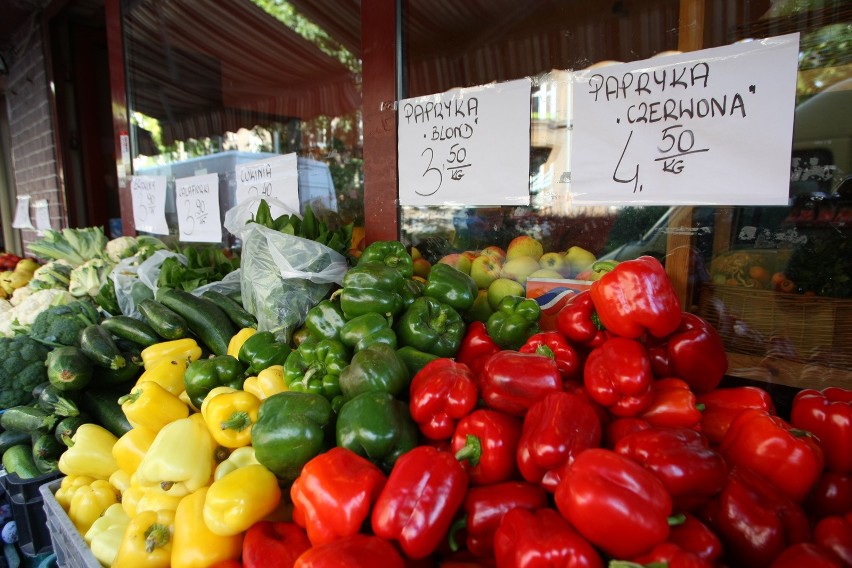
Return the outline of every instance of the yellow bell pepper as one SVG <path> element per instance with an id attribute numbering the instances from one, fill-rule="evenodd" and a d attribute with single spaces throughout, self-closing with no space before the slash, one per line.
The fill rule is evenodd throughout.
<path id="1" fill-rule="evenodd" d="M 136 384 L 147 381 L 152 381 L 157 383 L 169 392 L 177 396 L 184 390 L 185 386 L 184 379 L 184 375 L 188 365 L 188 359 L 170 359 L 166 358 L 158 361 L 149 369 L 143 372 Z"/>
<path id="2" fill-rule="evenodd" d="M 205 399 L 206 413 L 202 412 L 211 435 L 218 444 L 228 448 L 238 448 L 251 444 L 251 428 L 257 420 L 260 404 L 260 400 L 252 394 L 244 391 L 237 391 L 218 395 L 209 400 Z"/>
<path id="3" fill-rule="evenodd" d="M 66 512 L 69 510 L 73 496 L 80 487 L 89 486 L 95 479 L 94 477 L 79 475 L 66 475 L 62 480 L 54 496 L 57 501 Z"/>
<path id="4" fill-rule="evenodd" d="M 81 534 L 85 534 L 96 520 L 103 515 L 109 506 L 118 503 L 118 492 L 107 480 L 97 479 L 90 484 L 77 488 L 71 500 L 68 516 Z"/>
<path id="5" fill-rule="evenodd" d="M 256 458 L 253 446 L 245 446 L 233 450 L 230 455 L 217 466 L 214 473 L 214 482 L 227 474 L 235 470 L 248 465 L 259 464 Z"/>
<path id="6" fill-rule="evenodd" d="M 273 365 L 263 370 L 256 376 L 252 376 L 247 378 L 244 383 L 243 388 L 246 392 L 250 392 L 256 396 L 261 401 L 275 394 L 286 391 L 287 387 L 284 378 L 282 365 Z"/>
<path id="7" fill-rule="evenodd" d="M 209 530 L 203 520 L 203 512 L 208 490 L 206 486 L 182 499 L 175 514 L 175 529 L 173 537 L 172 558 L 171 556 L 172 568 L 205 568 L 221 561 L 240 558 L 242 549 L 243 533 L 227 536 L 221 536 L 214 533 Z"/>
<path id="8" fill-rule="evenodd" d="M 168 424 L 161 429 L 136 471 L 135 478 L 139 485 L 159 487 L 162 491 L 171 495 L 184 496 L 208 484 L 214 469 L 214 442 L 201 415 L 196 413 Z"/>
<path id="9" fill-rule="evenodd" d="M 123 494 L 130 485 L 131 484 L 130 477 L 130 473 L 118 468 L 110 477 L 108 481 L 118 492 L 119 494 Z"/>
<path id="10" fill-rule="evenodd" d="M 278 507 L 281 497 L 281 493 L 276 476 L 261 464 L 239 468 L 214 481 L 208 490 L 203 509 L 203 519 L 208 529 L 215 534 L 222 536 L 236 535 L 248 529 L 251 525 L 267 516 Z"/>
<path id="11" fill-rule="evenodd" d="M 189 396 L 185 390 L 183 390 L 179 395 L 179 399 L 185 404 L 189 407 L 193 409 L 193 411 L 197 411 L 200 409 L 195 408 Z"/>
<path id="12" fill-rule="evenodd" d="M 159 511 L 147 511 L 141 512 L 131 519 L 126 529 L 120 546 L 111 568 L 169 568 L 170 564 L 172 545 L 172 535 L 174 528 L 174 511 L 163 510 Z"/>
<path id="13" fill-rule="evenodd" d="M 119 468 L 115 459 L 112 454 L 112 449 L 118 438 L 104 428 L 95 424 L 87 423 L 81 425 L 72 437 L 73 445 L 63 452 L 58 462 L 58 468 L 64 475 L 86 475 L 98 479 L 106 480 Z"/>
<path id="14" fill-rule="evenodd" d="M 258 331 L 254 328 L 241 328 L 230 340 L 227 349 L 227 354 L 238 359 L 239 352 L 246 340 Z"/>
<path id="15" fill-rule="evenodd" d="M 138 503 L 145 494 L 147 489 L 137 484 L 130 483 L 132 484 L 122 493 L 121 504 L 126 514 L 130 517 L 135 517 L 137 513 Z"/>
<path id="16" fill-rule="evenodd" d="M 184 498 L 183 496 L 171 495 L 164 493 L 156 487 L 145 489 L 136 504 L 136 514 L 146 511 L 168 510 L 172 511 L 176 510 L 180 502 Z"/>
<path id="17" fill-rule="evenodd" d="M 173 360 L 196 361 L 201 357 L 202 349 L 193 338 L 184 338 L 180 339 L 157 343 L 147 347 L 140 352 L 145 370 L 151 369 L 159 362 L 163 360 Z"/>
<path id="18" fill-rule="evenodd" d="M 101 517 L 95 521 L 85 534 L 84 539 L 89 546 L 96 559 L 104 566 L 112 566 L 126 529 L 131 519 L 118 502 L 109 507 Z"/>
<path id="19" fill-rule="evenodd" d="M 132 475 L 136 471 L 144 456 L 149 449 L 156 437 L 156 433 L 146 428 L 137 427 L 130 430 L 117 440 L 112 449 L 112 454 L 120 470 L 125 471 L 128 475 Z"/>
<path id="20" fill-rule="evenodd" d="M 178 419 L 187 417 L 190 412 L 189 407 L 180 400 L 177 395 L 172 394 L 157 382 L 148 381 L 138 383 L 129 394 L 122 396 L 118 401 L 127 419 L 135 427 L 142 427 L 156 433 L 165 425 Z"/>
<path id="21" fill-rule="evenodd" d="M 223 394 L 236 392 L 237 389 L 231 387 L 225 386 L 218 386 L 209 391 L 202 402 L 201 406 L 199 410 L 202 416 L 202 417 L 206 417 L 206 414 L 209 402 L 218 395 Z"/>

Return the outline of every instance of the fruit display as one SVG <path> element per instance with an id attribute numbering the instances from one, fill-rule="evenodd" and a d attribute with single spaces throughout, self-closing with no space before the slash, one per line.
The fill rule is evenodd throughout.
<path id="1" fill-rule="evenodd" d="M 139 315 L 109 314 L 87 296 L 47 309 L 31 327 L 0 345 L 32 365 L 28 382 L 11 374 L 6 379 L 17 391 L 2 415 L 6 471 L 25 479 L 57 471 L 63 476 L 54 497 L 102 566 L 406 566 L 526 566 L 529 558 L 549 558 L 558 565 L 642 565 L 686 561 L 696 566 L 772 566 L 791 557 L 840 562 L 848 551 L 835 535 L 849 525 L 852 465 L 852 392 L 838 388 L 802 391 L 783 414 L 766 391 L 754 386 L 722 386 L 728 363 L 719 334 L 705 320 L 682 309 L 664 267 L 651 256 L 598 267 L 600 273 L 561 307 L 552 330 L 542 331 L 540 304 L 525 295 L 525 282 L 535 274 L 577 276 L 598 263 L 587 251 L 545 252 L 536 240 L 525 236 L 507 248 L 457 254 L 425 267 L 422 256 L 397 241 L 375 241 L 361 249 L 340 281 L 310 311 L 288 341 L 260 325 L 240 293 L 165 285 L 139 302 Z"/>

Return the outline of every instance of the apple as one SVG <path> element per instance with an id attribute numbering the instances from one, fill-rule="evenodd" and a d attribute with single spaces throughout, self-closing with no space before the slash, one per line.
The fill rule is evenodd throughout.
<path id="1" fill-rule="evenodd" d="M 548 278 L 552 279 L 554 278 L 558 279 L 562 279 L 563 275 L 559 272 L 551 269 L 544 268 L 540 268 L 534 272 L 529 275 L 528 278 Z"/>
<path id="2" fill-rule="evenodd" d="M 461 253 L 450 253 L 441 258 L 438 262 L 441 263 L 447 264 L 466 274 L 470 274 L 471 265 L 471 261 L 468 257 Z"/>
<path id="3" fill-rule="evenodd" d="M 471 262 L 476 258 L 478 257 L 480 253 L 476 251 L 469 250 L 465 251 L 464 251 L 460 254 L 467 257 Z"/>
<path id="4" fill-rule="evenodd" d="M 542 255 L 539 259 L 539 264 L 541 268 L 551 270 L 559 273 L 561 277 L 566 277 L 570 272 L 570 266 L 566 258 L 562 253 L 556 252 L 549 252 Z"/>
<path id="5" fill-rule="evenodd" d="M 422 255 L 418 249 L 414 246 L 413 245 L 410 249 L 410 253 L 412 260 L 415 260 L 419 258 L 422 258 Z"/>
<path id="6" fill-rule="evenodd" d="M 492 257 L 498 260 L 502 263 L 506 260 L 506 252 L 500 247 L 496 245 L 491 245 L 484 248 L 480 251 L 480 255 L 487 255 Z"/>
<path id="7" fill-rule="evenodd" d="M 501 276 L 515 280 L 523 284 L 528 276 L 540 268 L 538 261 L 534 258 L 529 256 L 520 256 L 507 261 L 503 266 Z"/>
<path id="8" fill-rule="evenodd" d="M 522 284 L 514 280 L 507 278 L 499 278 L 490 284 L 487 290 L 487 294 L 488 302 L 492 310 L 496 310 L 503 297 L 510 296 L 525 296 L 525 289 Z"/>
<path id="9" fill-rule="evenodd" d="M 470 275 L 476 283 L 478 288 L 483 289 L 487 289 L 492 282 L 501 276 L 502 267 L 503 265 L 502 261 L 498 261 L 489 255 L 479 255 L 471 264 Z"/>
<path id="10" fill-rule="evenodd" d="M 428 278 L 429 273 L 431 270 L 431 263 L 426 259 L 422 257 L 418 257 L 413 260 L 414 274 L 423 278 Z"/>
<path id="11" fill-rule="evenodd" d="M 542 256 L 544 252 L 542 243 L 533 237 L 527 235 L 523 235 L 514 238 L 509 244 L 506 250 L 506 260 L 509 261 L 522 256 L 527 256 L 532 258 L 537 261 Z"/>
<path id="12" fill-rule="evenodd" d="M 595 255 L 589 251 L 579 246 L 572 246 L 565 252 L 565 257 L 570 269 L 570 274 L 575 275 L 591 267 L 591 266 L 596 260 Z"/>

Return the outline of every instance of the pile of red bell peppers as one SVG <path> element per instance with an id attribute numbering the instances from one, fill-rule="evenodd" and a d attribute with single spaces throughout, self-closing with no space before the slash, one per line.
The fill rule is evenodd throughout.
<path id="1" fill-rule="evenodd" d="M 430 361 L 411 380 L 407 399 L 410 416 L 420 429 L 420 444 L 398 457 L 389 471 L 346 448 L 336 447 L 309 461 L 292 487 L 293 523 L 262 524 L 249 530 L 245 544 L 269 554 L 243 554 L 244 566 L 316 568 L 330 566 L 554 567 L 559 566 L 782 567 L 852 566 L 852 391 L 834 387 L 798 392 L 788 421 L 778 416 L 768 392 L 755 387 L 718 387 L 727 369 L 726 353 L 717 332 L 699 317 L 683 311 L 663 267 L 654 258 L 644 257 L 621 264 L 570 301 L 558 315 L 557 331 L 539 332 L 531 325 L 521 346 L 510 350 L 490 338 L 488 324 L 471 323 L 455 357 Z M 391 434 L 371 443 L 393 445 L 398 441 Z"/>

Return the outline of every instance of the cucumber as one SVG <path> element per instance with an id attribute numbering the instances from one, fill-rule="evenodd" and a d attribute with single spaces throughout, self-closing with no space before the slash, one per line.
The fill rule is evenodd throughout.
<path id="1" fill-rule="evenodd" d="M 0 453 L 4 452 L 13 446 L 21 444 L 29 443 L 31 439 L 31 434 L 26 432 L 5 431 L 5 432 L 0 433 Z"/>
<path id="2" fill-rule="evenodd" d="M 40 408 L 46 412 L 54 414 L 61 417 L 69 417 L 79 415 L 79 410 L 75 402 L 68 397 L 61 391 L 52 385 L 47 385 L 49 386 L 42 390 L 38 399 L 38 404 Z"/>
<path id="3" fill-rule="evenodd" d="M 245 328 L 257 328 L 257 318 L 249 312 L 239 303 L 222 293 L 212 290 L 208 290 L 202 293 L 201 297 L 215 303 L 229 318 L 236 327 L 240 329 Z"/>
<path id="4" fill-rule="evenodd" d="M 16 474 L 23 479 L 38 477 L 42 472 L 37 468 L 33 458 L 32 449 L 29 443 L 26 443 L 13 446 L 4 452 L 2 458 L 2 463 L 7 473 L 12 473 Z"/>
<path id="5" fill-rule="evenodd" d="M 171 309 L 153 299 L 149 299 L 141 302 L 137 307 L 151 328 L 161 337 L 168 340 L 180 339 L 186 336 L 189 330 L 186 319 Z"/>
<path id="6" fill-rule="evenodd" d="M 70 391 L 83 389 L 91 382 L 93 374 L 93 366 L 92 362 L 82 349 L 74 346 L 61 346 L 49 352 L 46 360 L 47 374 L 50 384 L 61 391 Z"/>
<path id="7" fill-rule="evenodd" d="M 114 370 L 118 370 L 126 365 L 126 359 L 107 329 L 98 324 L 88 325 L 81 333 L 80 340 L 80 348 L 92 361 L 96 365 Z"/>
<path id="8" fill-rule="evenodd" d="M 116 370 L 100 367 L 95 369 L 93 383 L 99 387 L 110 387 L 123 384 L 134 380 L 139 377 L 144 370 L 144 368 L 141 362 L 137 362 L 135 358 L 131 358 L 126 352 L 125 356 L 128 362 L 125 366 L 120 369 Z"/>
<path id="9" fill-rule="evenodd" d="M 19 406 L 6 409 L 0 417 L 0 425 L 5 430 L 9 431 L 31 433 L 38 430 L 47 431 L 52 431 L 60 419 L 56 416 L 45 412 L 39 408 L 30 406 Z"/>
<path id="10" fill-rule="evenodd" d="M 118 315 L 103 320 L 100 325 L 105 328 L 113 335 L 119 338 L 124 339 L 145 347 L 152 345 L 161 341 L 160 337 L 150 325 L 139 319 L 123 315 Z"/>
<path id="11" fill-rule="evenodd" d="M 116 436 L 121 437 L 133 428 L 130 424 L 117 401 L 122 396 L 128 393 L 130 384 L 127 389 L 88 389 L 81 394 L 80 406 L 93 417 L 94 422 L 102 426 Z"/>
<path id="12" fill-rule="evenodd" d="M 33 456 L 36 460 L 40 459 L 45 460 L 58 460 L 59 456 L 68 448 L 56 439 L 53 433 L 49 432 L 37 432 L 32 434 L 32 450 Z"/>
<path id="13" fill-rule="evenodd" d="M 62 419 L 57 425 L 54 431 L 54 436 L 56 440 L 64 444 L 69 448 L 71 444 L 71 438 L 79 427 L 85 423 L 90 423 L 92 420 L 90 416 L 84 412 L 79 415 Z"/>
<path id="14" fill-rule="evenodd" d="M 227 347 L 231 337 L 237 332 L 234 325 L 225 313 L 215 304 L 209 300 L 204 299 L 182 290 L 167 288 L 158 288 L 155 299 L 185 318 L 191 331 L 216 355 L 227 355 Z"/>

